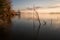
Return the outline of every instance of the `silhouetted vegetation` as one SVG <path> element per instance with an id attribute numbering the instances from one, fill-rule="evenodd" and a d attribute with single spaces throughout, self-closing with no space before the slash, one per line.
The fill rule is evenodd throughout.
<path id="1" fill-rule="evenodd" d="M 8 40 L 9 32 L 10 34 L 11 22 L 11 13 L 12 15 L 11 8 L 11 0 L 0 0 L 0 36 L 2 40 Z"/>
<path id="2" fill-rule="evenodd" d="M 0 0 L 0 14 L 3 14 L 5 17 L 5 15 L 10 16 L 11 14 L 11 0 Z"/>

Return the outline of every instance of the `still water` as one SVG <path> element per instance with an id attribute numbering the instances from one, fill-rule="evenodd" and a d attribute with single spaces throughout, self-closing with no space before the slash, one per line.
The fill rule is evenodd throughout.
<path id="1" fill-rule="evenodd" d="M 50 18 L 49 20 L 47 16 L 46 20 L 45 17 L 41 19 L 40 20 L 41 24 L 39 29 L 39 21 L 35 19 L 30 18 L 32 17 L 29 18 L 29 15 L 26 19 L 26 16 L 22 17 L 24 16 L 18 17 L 20 16 L 13 16 L 15 17 L 11 18 L 11 22 L 10 20 L 8 25 L 8 23 L 4 23 L 2 26 L 2 23 L 0 29 L 1 31 L 0 30 L 2 40 L 4 39 L 5 40 L 59 40 L 60 38 L 60 19 L 58 18 L 59 19 L 55 18 L 55 19 L 51 17 Z M 46 15 L 46 14 L 45 13 L 45 15 Z M 56 15 L 56 14 L 55 13 L 55 15 Z M 58 15 L 57 14 L 57 16 L 58 16 Z M 51 18 L 52 18 L 52 19 L 51 20 Z M 5 22 L 5 21 L 4 20 L 4 22 Z M 3 25 L 4 25 L 4 26 L 3 27 Z"/>

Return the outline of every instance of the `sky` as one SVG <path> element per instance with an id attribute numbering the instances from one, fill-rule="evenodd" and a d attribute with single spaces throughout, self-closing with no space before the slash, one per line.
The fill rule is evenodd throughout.
<path id="1" fill-rule="evenodd" d="M 12 0 L 12 7 L 14 10 L 18 10 L 18 9 L 24 9 L 24 8 L 33 7 L 33 4 L 34 6 L 40 6 L 44 8 L 46 7 L 48 7 L 50 8 L 53 7 L 54 9 L 55 7 L 59 9 L 60 8 L 60 0 Z M 58 7 L 59 7 L 59 8 Z"/>

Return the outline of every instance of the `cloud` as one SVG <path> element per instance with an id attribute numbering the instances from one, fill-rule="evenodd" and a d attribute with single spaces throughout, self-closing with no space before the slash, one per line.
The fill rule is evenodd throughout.
<path id="1" fill-rule="evenodd" d="M 54 3 L 56 4 L 52 4 L 48 5 L 48 8 L 59 8 L 60 7 L 60 3 Z"/>

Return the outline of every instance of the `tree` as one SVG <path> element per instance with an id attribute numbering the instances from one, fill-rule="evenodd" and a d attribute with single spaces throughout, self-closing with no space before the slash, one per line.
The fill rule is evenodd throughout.
<path id="1" fill-rule="evenodd" d="M 0 0 L 0 14 L 6 15 L 10 15 L 11 13 L 11 0 Z"/>

